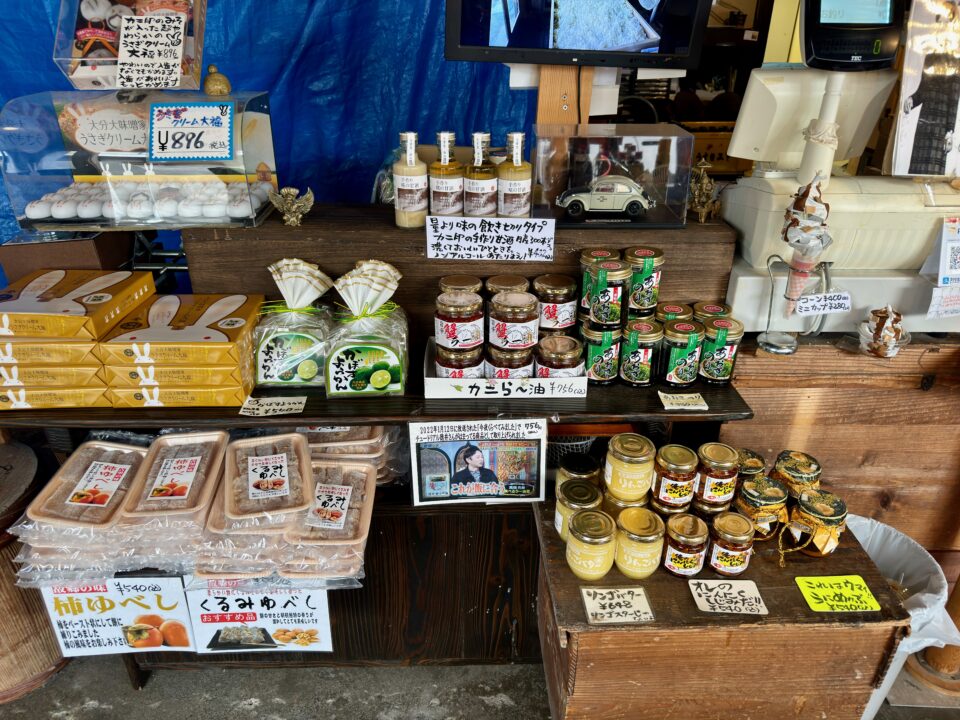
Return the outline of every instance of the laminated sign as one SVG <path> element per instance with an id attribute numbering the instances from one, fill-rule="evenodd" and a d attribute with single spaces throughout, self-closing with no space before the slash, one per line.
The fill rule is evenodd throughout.
<path id="1" fill-rule="evenodd" d="M 223 100 L 211 102 L 155 103 L 150 105 L 149 162 L 220 161 L 231 161 L 234 157 L 234 121 L 235 107 L 232 101 Z"/>

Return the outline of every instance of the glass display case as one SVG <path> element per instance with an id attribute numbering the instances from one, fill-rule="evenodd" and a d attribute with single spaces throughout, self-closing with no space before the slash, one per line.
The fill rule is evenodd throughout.
<path id="1" fill-rule="evenodd" d="M 198 93 L 123 90 L 97 93 L 44 93 L 12 99 L 0 112 L 0 157 L 7 192 L 21 228 L 38 231 L 169 229 L 198 226 L 256 226 L 270 213 L 269 192 L 277 188 L 268 93 L 259 92 L 239 93 L 215 98 Z"/>

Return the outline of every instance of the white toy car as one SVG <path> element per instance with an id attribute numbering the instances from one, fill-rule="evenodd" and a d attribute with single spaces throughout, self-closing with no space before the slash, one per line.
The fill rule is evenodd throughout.
<path id="1" fill-rule="evenodd" d="M 644 216 L 647 211 L 655 207 L 656 203 L 640 185 L 630 178 L 622 176 L 605 176 L 592 181 L 589 187 L 573 188 L 562 193 L 556 200 L 557 206 L 565 209 L 567 214 L 571 219 L 578 220 L 583 218 L 586 212 L 601 212 L 624 213 L 632 219 L 638 219 Z"/>

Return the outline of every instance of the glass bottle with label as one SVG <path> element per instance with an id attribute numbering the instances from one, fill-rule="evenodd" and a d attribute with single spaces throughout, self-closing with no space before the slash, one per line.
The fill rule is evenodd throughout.
<path id="1" fill-rule="evenodd" d="M 465 350 L 451 350 L 437 345 L 435 362 L 437 377 L 455 379 L 484 379 L 485 367 L 482 347 Z"/>
<path id="2" fill-rule="evenodd" d="M 698 450 L 699 464 L 699 481 L 697 486 L 695 503 L 711 508 L 718 512 L 729 509 L 737 490 L 739 462 L 739 452 L 728 445 L 716 442 L 702 444 Z"/>
<path id="3" fill-rule="evenodd" d="M 699 363 L 699 375 L 705 382 L 716 385 L 729 385 L 733 376 L 739 349 L 744 333 L 744 326 L 740 321 L 729 317 L 715 317 L 706 320 L 704 325 L 705 335 Z"/>
<path id="4" fill-rule="evenodd" d="M 653 320 L 635 319 L 629 321 L 624 331 L 620 367 L 620 377 L 623 382 L 634 387 L 645 387 L 650 385 L 660 372 L 659 364 L 661 355 L 660 350 L 663 334 L 662 326 Z"/>
<path id="5" fill-rule="evenodd" d="M 522 292 L 501 292 L 494 296 L 490 303 L 489 322 L 489 343 L 493 346 L 504 349 L 525 349 L 534 347 L 538 343 L 539 333 L 539 308 L 537 299 L 533 294 Z"/>
<path id="6" fill-rule="evenodd" d="M 799 497 L 796 505 L 791 512 L 789 530 L 799 550 L 805 554 L 817 558 L 823 558 L 833 553 L 839 545 L 840 538 L 846 527 L 847 509 L 846 504 L 841 498 L 828 492 L 816 490 L 804 490 Z"/>
<path id="7" fill-rule="evenodd" d="M 711 318 L 720 317 L 728 317 L 732 315 L 732 308 L 728 305 L 721 303 L 699 302 L 694 304 L 693 309 L 693 319 L 700 323 L 704 323 Z"/>
<path id="8" fill-rule="evenodd" d="M 611 438 L 605 464 L 604 475 L 607 491 L 622 500 L 634 501 L 646 496 L 651 487 L 654 471 L 654 456 L 656 451 L 653 442 L 644 436 L 632 433 L 622 433 Z"/>
<path id="9" fill-rule="evenodd" d="M 632 268 L 631 288 L 629 302 L 629 314 L 630 318 L 652 317 L 655 313 L 659 298 L 663 266 L 665 261 L 664 252 L 656 248 L 642 246 L 630 247 L 624 251 L 624 259 Z"/>
<path id="10" fill-rule="evenodd" d="M 655 317 L 656 321 L 662 324 L 672 320 L 693 320 L 693 309 L 688 305 L 679 303 L 665 302 L 661 302 L 656 306 Z"/>
<path id="11" fill-rule="evenodd" d="M 580 258 L 580 264 L 582 276 L 580 311 L 588 315 L 590 306 L 590 291 L 592 282 L 590 268 L 597 263 L 607 261 L 614 261 L 620 259 L 620 251 L 608 248 L 588 248 L 581 251 Z"/>
<path id="12" fill-rule="evenodd" d="M 586 323 L 581 326 L 581 332 L 584 342 L 585 350 L 586 372 L 589 384 L 597 385 L 610 385 L 618 378 L 621 337 L 621 329 L 605 330 Z"/>
<path id="13" fill-rule="evenodd" d="M 698 375 L 701 346 L 704 336 L 703 326 L 693 321 L 675 320 L 666 323 L 664 327 L 664 342 L 663 346 L 664 358 L 662 363 L 665 383 L 673 387 L 687 387 L 695 382 Z"/>
<path id="14" fill-rule="evenodd" d="M 616 547 L 616 526 L 612 518 L 598 510 L 583 510 L 573 515 L 569 522 L 569 533 L 566 549 L 566 560 L 571 571 L 579 578 L 587 581 L 600 580 L 611 570 L 615 561 Z"/>
<path id="15" fill-rule="evenodd" d="M 528 279 L 519 275 L 504 274 L 490 277 L 485 281 L 485 287 L 488 297 L 491 298 L 502 292 L 527 292 L 530 284 Z"/>
<path id="16" fill-rule="evenodd" d="M 426 165 L 417 154 L 418 134 L 413 132 L 402 132 L 400 136 L 400 147 L 401 157 L 393 164 L 393 175 L 395 195 L 395 222 L 398 227 L 407 228 L 424 228 L 428 209 L 428 170 Z"/>
<path id="17" fill-rule="evenodd" d="M 533 286 L 540 303 L 540 326 L 541 330 L 565 329 L 575 327 L 577 318 L 577 286 L 574 278 L 564 275 L 549 274 L 536 277 L 533 282 Z"/>
<path id="18" fill-rule="evenodd" d="M 623 320 L 627 315 L 627 307 L 630 280 L 632 273 L 630 266 L 621 261 L 604 261 L 593 265 L 590 269 L 591 280 L 590 301 L 590 321 L 596 325 L 606 328 L 620 327 Z"/>
<path id="19" fill-rule="evenodd" d="M 520 132 L 507 134 L 508 159 L 497 167 L 498 179 L 498 212 L 501 217 L 529 217 L 532 209 L 532 165 L 523 158 L 525 134 Z"/>
<path id="20" fill-rule="evenodd" d="M 485 373 L 487 379 L 519 379 L 532 378 L 534 374 L 534 363 L 533 352 L 532 348 L 522 349 L 504 349 L 489 345 L 487 349 L 487 353 Z"/>
<path id="21" fill-rule="evenodd" d="M 604 492 L 601 509 L 615 520 L 616 520 L 623 511 L 632 508 L 636 508 L 647 507 L 650 495 L 646 494 L 638 500 L 630 501 L 620 499 L 608 492 Z"/>
<path id="22" fill-rule="evenodd" d="M 536 363 L 536 377 L 541 378 L 564 378 L 583 377 L 585 373 L 585 366 L 583 358 L 583 344 L 579 339 L 564 336 L 543 338 L 538 344 L 535 355 Z"/>
<path id="23" fill-rule="evenodd" d="M 662 508 L 668 511 L 685 510 L 689 508 L 696 493 L 698 478 L 698 456 L 690 448 L 676 444 L 662 446 L 657 452 L 654 467 L 651 501 L 651 506 L 659 512 Z"/>
<path id="24" fill-rule="evenodd" d="M 455 291 L 442 294 L 436 299 L 435 326 L 435 341 L 437 346 L 453 350 L 464 350 L 482 346 L 484 339 L 484 317 L 482 300 L 479 295 L 471 292 Z"/>
<path id="25" fill-rule="evenodd" d="M 665 526 L 663 521 L 653 512 L 644 508 L 631 508 L 621 511 L 616 520 L 618 528 L 615 562 L 621 573 L 630 579 L 641 580 L 650 577 L 659 567 L 663 553 Z"/>
<path id="26" fill-rule="evenodd" d="M 438 133 L 437 140 L 439 151 L 439 158 L 430 165 L 429 172 L 430 198 L 430 210 L 433 215 L 441 216 L 461 216 L 463 211 L 464 167 L 454 156 L 455 142 L 455 133 L 446 131 Z"/>
<path id="27" fill-rule="evenodd" d="M 753 552 L 754 526 L 750 519 L 735 512 L 723 512 L 714 519 L 711 532 L 713 542 L 709 562 L 711 568 L 720 575 L 734 578 L 747 570 Z"/>
<path id="28" fill-rule="evenodd" d="M 598 509 L 602 501 L 602 494 L 596 485 L 586 480 L 571 480 L 556 487 L 556 501 L 554 525 L 559 536 L 565 543 L 568 539 L 569 520 L 576 513 L 582 510 Z"/>
<path id="29" fill-rule="evenodd" d="M 670 517 L 666 524 L 667 537 L 664 558 L 664 568 L 673 574 L 682 577 L 691 577 L 696 575 L 702 570 L 705 560 L 709 536 L 707 525 L 699 518 L 690 514 L 684 513 Z"/>
<path id="30" fill-rule="evenodd" d="M 599 487 L 601 480 L 601 470 L 599 461 L 592 456 L 584 453 L 567 453 L 560 457 L 556 477 L 556 484 L 558 488 L 567 481 L 574 480 L 583 480 Z"/>
<path id="31" fill-rule="evenodd" d="M 473 133 L 473 161 L 464 168 L 464 215 L 468 217 L 497 217 L 498 187 L 498 179 L 497 168 L 491 161 L 489 156 L 490 134 L 483 132 Z"/>
<path id="32" fill-rule="evenodd" d="M 439 282 L 441 293 L 444 293 L 457 291 L 475 293 L 479 294 L 483 287 L 483 283 L 479 278 L 469 275 L 450 275 L 442 277 Z"/>

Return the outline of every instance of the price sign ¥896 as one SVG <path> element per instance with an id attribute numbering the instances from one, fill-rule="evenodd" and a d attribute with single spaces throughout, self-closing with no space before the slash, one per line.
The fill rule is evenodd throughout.
<path id="1" fill-rule="evenodd" d="M 234 102 L 218 102 L 174 103 L 155 103 L 150 106 L 149 157 L 150 162 L 231 161 L 234 157 Z"/>

